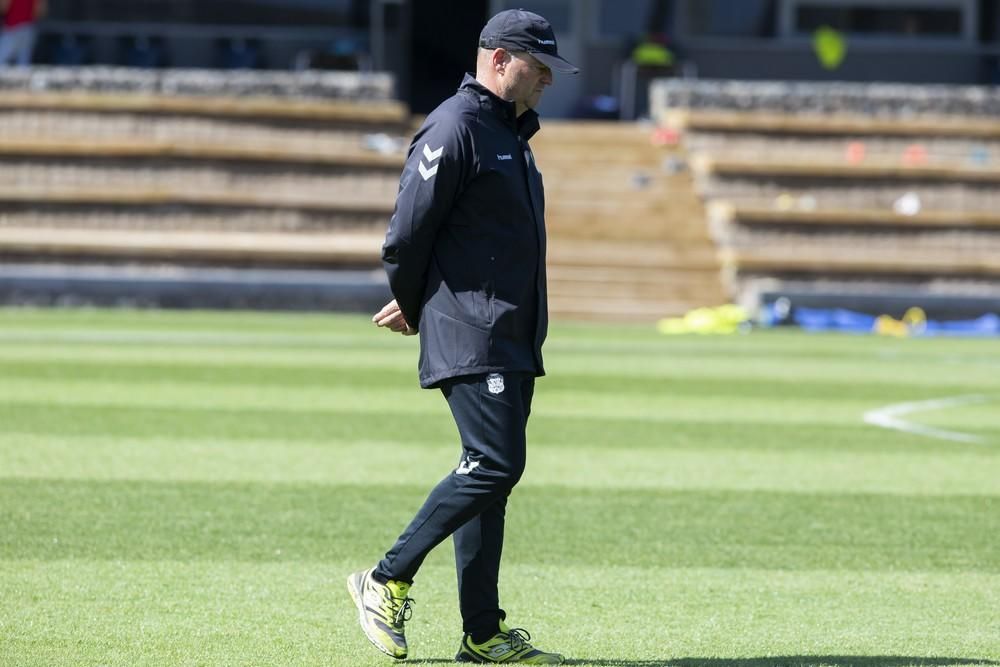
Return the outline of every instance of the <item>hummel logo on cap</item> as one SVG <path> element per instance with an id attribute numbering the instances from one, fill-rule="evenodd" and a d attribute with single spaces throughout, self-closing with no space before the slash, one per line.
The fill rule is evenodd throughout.
<path id="1" fill-rule="evenodd" d="M 556 40 L 551 26 L 547 20 L 540 15 L 521 9 L 510 9 L 498 13 L 489 20 L 480 35 L 479 46 L 488 49 L 503 48 L 513 51 L 526 51 L 545 65 L 558 72 L 575 74 L 579 72 L 578 68 L 558 55 Z"/>

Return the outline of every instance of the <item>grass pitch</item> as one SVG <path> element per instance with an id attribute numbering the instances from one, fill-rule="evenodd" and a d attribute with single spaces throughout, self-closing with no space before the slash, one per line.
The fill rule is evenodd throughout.
<path id="1" fill-rule="evenodd" d="M 511 498 L 500 595 L 513 625 L 527 627 L 541 648 L 562 651 L 575 665 L 754 667 L 785 665 L 868 666 L 1000 664 L 1000 340 L 898 340 L 776 332 L 721 338 L 663 337 L 647 329 L 554 325 L 546 348 L 549 376 L 538 381 L 529 433 L 529 469 Z M 365 642 L 343 583 L 349 572 L 371 564 L 387 549 L 429 490 L 458 461 L 457 435 L 442 397 L 416 388 L 416 340 L 376 330 L 365 318 L 258 314 L 0 310 L 0 665 L 165 665 L 386 665 L 392 663 Z M 461 636 L 449 543 L 431 554 L 415 584 L 416 611 L 408 628 L 412 663 L 450 662 Z M 978 397 L 964 404 L 907 414 L 905 420 L 978 439 L 969 443 L 865 425 L 863 414 L 886 405 L 953 397 Z"/>

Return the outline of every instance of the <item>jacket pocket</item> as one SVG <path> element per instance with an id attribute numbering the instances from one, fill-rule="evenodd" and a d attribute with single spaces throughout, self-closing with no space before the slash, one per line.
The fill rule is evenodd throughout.
<path id="1" fill-rule="evenodd" d="M 489 331 L 441 312 L 430 306 L 424 306 L 424 318 L 421 329 L 425 336 L 422 351 L 431 367 L 437 370 L 459 369 L 485 365 L 488 361 L 491 335 Z"/>

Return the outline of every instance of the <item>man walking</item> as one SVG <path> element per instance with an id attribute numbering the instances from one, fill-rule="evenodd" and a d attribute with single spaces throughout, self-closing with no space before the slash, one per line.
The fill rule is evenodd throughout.
<path id="1" fill-rule="evenodd" d="M 349 576 L 348 584 L 364 633 L 377 648 L 400 660 L 408 655 L 403 627 L 411 612 L 409 589 L 425 556 L 449 535 L 453 535 L 464 633 L 456 661 L 561 664 L 562 656 L 532 647 L 527 631 L 509 627 L 499 603 L 498 582 L 507 498 L 524 471 L 526 451 L 525 431 L 536 377 L 544 374 L 541 352 L 547 329 L 543 187 L 528 141 L 540 127 L 534 109 L 555 71 L 576 73 L 578 69 L 559 56 L 553 29 L 542 16 L 522 10 L 507 10 L 491 18 L 480 34 L 476 76 L 466 75 L 457 93 L 429 115 L 411 143 L 382 257 L 394 298 L 373 319 L 377 325 L 407 335 L 420 334 L 419 372 L 421 387 L 441 389 L 458 427 L 463 447 L 459 465 L 434 488 L 408 527 L 376 566 Z"/>

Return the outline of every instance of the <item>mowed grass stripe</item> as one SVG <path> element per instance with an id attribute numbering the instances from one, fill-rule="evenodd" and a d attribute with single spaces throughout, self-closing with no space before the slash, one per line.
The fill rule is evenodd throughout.
<path id="1" fill-rule="evenodd" d="M 0 342 L 6 336 L 23 340 L 35 336 L 49 336 L 50 340 L 78 337 L 94 342 L 101 336 L 113 337 L 117 340 L 131 336 L 139 344 L 149 344 L 148 337 L 169 338 L 182 345 L 187 337 L 224 337 L 228 339 L 309 342 L 322 346 L 341 339 L 359 339 L 370 345 L 380 339 L 391 345 L 407 346 L 400 337 L 377 335 L 369 318 L 363 315 L 275 313 L 249 311 L 65 310 L 14 308 L 0 308 Z M 724 346 L 730 358 L 737 360 L 745 356 L 769 357 L 777 360 L 798 357 L 813 359 L 862 358 L 875 357 L 914 361 L 982 361 L 1000 364 L 1000 341 L 988 338 L 936 338 L 900 339 L 831 334 L 804 334 L 795 330 L 768 330 L 755 332 L 751 335 L 718 337 L 686 336 L 663 337 L 651 327 L 642 325 L 598 326 L 557 322 L 550 325 L 549 348 L 584 352 L 601 350 L 615 353 L 650 354 L 667 347 L 687 355 L 713 352 Z"/>
<path id="2" fill-rule="evenodd" d="M 652 455 L 646 450 L 578 445 L 568 457 L 565 449 L 531 442 L 528 453 L 529 466 L 520 486 L 561 486 L 594 489 L 686 489 L 765 490 L 790 492 L 877 493 L 932 495 L 999 495 L 1000 461 L 994 454 L 909 451 L 901 452 L 664 448 Z M 433 443 L 368 439 L 311 441 L 148 438 L 13 436 L 0 449 L 0 469 L 6 477 L 32 479 L 265 482 L 311 482 L 327 484 L 384 485 L 398 482 L 401 468 L 410 480 L 427 480 L 428 485 L 453 470 L 460 455 L 457 435 L 449 442 Z"/>
<path id="3" fill-rule="evenodd" d="M 1000 496 L 905 496 L 885 494 L 818 494 L 724 491 L 589 490 L 526 486 L 510 498 L 505 556 L 508 562 L 562 564 L 786 569 L 939 570 L 1000 572 Z M 426 496 L 426 485 L 336 486 L 313 484 L 104 482 L 6 479 L 0 482 L 0 511 L 5 529 L 0 536 L 0 559 L 249 560 L 253 561 L 345 559 L 385 549 Z"/>
<path id="4" fill-rule="evenodd" d="M 349 345 L 346 349 L 318 348 L 301 349 L 263 344 L 259 346 L 209 345 L 201 344 L 176 348 L 166 345 L 83 344 L 78 346 L 59 344 L 7 344 L 0 346 L 0 363 L 17 362 L 25 360 L 72 364 L 79 362 L 115 364 L 119 363 L 190 364 L 213 368 L 234 365 L 253 365 L 263 369 L 289 367 L 313 368 L 325 371 L 383 369 L 397 371 L 409 367 L 415 374 L 417 353 L 416 341 L 411 338 L 412 347 L 391 345 L 370 354 Z"/>
<path id="5" fill-rule="evenodd" d="M 16 360 L 0 361 L 0 374 L 6 381 L 0 389 L 23 394 L 38 386 L 47 393 L 79 394 L 71 383 L 85 383 L 89 386 L 112 382 L 127 391 L 137 384 L 145 395 L 152 387 L 168 391 L 171 385 L 189 385 L 183 392 L 231 390 L 231 386 L 266 390 L 337 391 L 406 392 L 411 399 L 419 399 L 415 370 L 408 363 L 397 369 L 313 367 L 305 364 L 264 367 L 250 363 L 210 365 L 178 359 L 171 363 L 151 363 L 137 360 L 117 361 L 79 359 L 74 361 Z M 678 398 L 730 399 L 729 410 L 748 400 L 793 398 L 826 402 L 835 406 L 850 402 L 865 402 L 865 406 L 880 406 L 889 401 L 910 401 L 984 392 L 984 387 L 943 383 L 929 387 L 887 382 L 846 387 L 844 380 L 725 379 L 698 377 L 660 377 L 596 376 L 585 373 L 561 372 L 538 380 L 539 397 L 551 404 L 576 404 L 599 401 L 613 412 L 620 405 L 669 404 Z M 61 384 L 62 388 L 40 385 L 45 381 Z M 1000 404 L 999 386 L 992 399 Z"/>
<path id="6" fill-rule="evenodd" d="M 821 355 L 776 360 L 767 356 L 734 357 L 729 352 L 726 339 L 717 340 L 714 348 L 707 348 L 701 353 L 691 353 L 664 336 L 658 352 L 616 349 L 612 343 L 583 352 L 562 350 L 555 343 L 547 349 L 547 368 L 554 375 L 565 373 L 590 376 L 590 380 L 584 384 L 600 382 L 600 378 L 625 376 L 642 380 L 703 378 L 719 380 L 806 382 L 829 382 L 835 377 L 845 386 L 868 384 L 876 386 L 908 385 L 939 388 L 943 385 L 986 391 L 1000 391 L 997 357 L 986 354 L 937 361 L 872 354 L 854 359 L 825 358 Z M 93 363 L 134 362 L 168 364 L 176 363 L 199 364 L 209 367 L 251 364 L 266 368 L 298 365 L 317 369 L 392 370 L 415 369 L 417 349 L 414 339 L 390 340 L 387 332 L 371 331 L 372 343 L 356 347 L 299 349 L 269 345 L 257 347 L 225 345 L 200 345 L 174 348 L 166 345 L 81 344 L 77 346 L 61 344 L 5 344 L 0 347 L 0 362 L 46 361 L 73 364 L 83 359 Z M 808 338 L 796 343 L 808 349 Z"/>
<path id="7" fill-rule="evenodd" d="M 501 576 L 501 600 L 514 622 L 530 628 L 541 646 L 560 647 L 576 665 L 753 667 L 782 664 L 887 667 L 985 664 L 1000 657 L 995 632 L 1000 606 L 1000 577 L 994 574 L 755 570 L 513 565 L 506 564 Z M 82 664 L 335 665 L 371 667 L 389 664 L 361 637 L 341 580 L 358 565 L 358 560 L 293 563 L 221 561 L 72 561 L 7 561 L 0 568 L 0 597 L 24 601 L 21 606 L 0 605 L 0 624 L 8 630 L 0 641 L 0 663 L 22 665 Z M 415 660 L 448 660 L 460 639 L 453 568 L 439 549 L 426 563 L 412 591 L 418 606 L 407 628 Z M 658 605 L 649 610 L 649 582 L 656 582 Z M 620 629 L 623 614 L 635 632 L 624 638 Z"/>
<path id="8" fill-rule="evenodd" d="M 394 422 L 391 408 L 380 413 L 360 412 L 353 409 L 287 410 L 282 408 L 245 410 L 97 405 L 67 405 L 36 403 L 0 403 L 0 439 L 9 440 L 19 435 L 110 437 L 134 439 L 173 437 L 185 439 L 214 438 L 229 440 L 338 441 L 367 440 L 378 430 L 400 428 L 394 425 L 401 419 L 405 421 L 405 440 L 429 443 L 455 443 L 456 433 L 451 417 L 437 409 L 431 414 L 406 414 Z M 994 443 L 1000 440 L 997 430 L 970 426 L 962 430 L 983 436 L 986 444 L 954 442 L 882 429 L 862 423 L 843 425 L 697 420 L 652 421 L 625 417 L 578 416 L 566 417 L 533 414 L 529 423 L 529 441 L 535 444 L 562 448 L 569 456 L 579 446 L 603 447 L 610 450 L 727 449 L 917 452 L 963 452 L 1000 454 Z"/>
<path id="9" fill-rule="evenodd" d="M 292 413 L 332 409 L 383 415 L 388 409 L 397 415 L 447 414 L 446 404 L 438 391 L 415 391 L 412 387 L 374 388 L 364 384 L 321 387 L 295 387 L 252 384 L 213 384 L 210 390 L 180 382 L 147 381 L 130 383 L 73 379 L 14 380 L 0 385 L 0 402 L 10 405 L 107 406 L 124 409 L 163 408 L 210 410 L 267 410 L 276 408 Z M 784 402 L 752 394 L 733 404 L 727 404 L 716 396 L 675 394 L 664 392 L 635 395 L 588 394 L 563 390 L 542 392 L 533 406 L 535 416 L 588 419 L 601 415 L 658 422 L 671 422 L 676 420 L 717 422 L 724 413 L 724 419 L 744 423 L 760 423 L 828 425 L 856 425 L 867 411 L 885 404 L 845 396 L 835 401 L 798 395 L 795 399 L 797 410 L 790 412 Z M 983 396 L 984 404 L 962 410 L 960 419 L 949 421 L 984 431 L 1000 431 L 1000 395 L 995 400 Z"/>
<path id="10" fill-rule="evenodd" d="M 325 335 L 285 333 L 255 333 L 232 330 L 206 331 L 174 330 L 150 331 L 107 331 L 77 330 L 58 331 L 18 330 L 0 331 L 0 343 L 10 346 L 22 345 L 33 346 L 42 343 L 78 349 L 89 347 L 122 346 L 159 347 L 180 350 L 187 348 L 214 347 L 241 347 L 250 349 L 285 348 L 307 352 L 321 350 L 337 351 L 344 348 L 373 350 L 399 347 L 398 342 L 388 338 L 385 333 L 373 335 L 374 329 L 365 333 L 353 332 L 349 334 L 330 332 Z"/>
<path id="11" fill-rule="evenodd" d="M 1000 424 L 1000 400 L 992 396 L 986 396 L 981 402 L 973 401 L 963 405 L 953 406 L 946 409 L 921 411 L 919 415 L 915 415 L 913 419 L 930 426 L 942 428 L 958 429 L 965 428 L 971 425 Z M 998 486 L 1000 486 L 1000 478 L 998 478 Z"/>
<path id="12" fill-rule="evenodd" d="M 349 334 L 372 328 L 370 318 L 357 314 L 329 314 L 287 311 L 280 312 L 224 310 L 189 310 L 58 308 L 9 308 L 0 308 L 0 321 L 7 332 L 46 332 L 58 335 L 101 332 L 153 333 L 184 331 L 211 334 L 223 332 L 247 335 L 251 334 L 282 335 L 327 335 L 339 333 Z"/>

